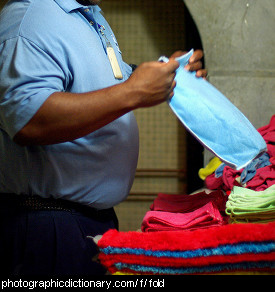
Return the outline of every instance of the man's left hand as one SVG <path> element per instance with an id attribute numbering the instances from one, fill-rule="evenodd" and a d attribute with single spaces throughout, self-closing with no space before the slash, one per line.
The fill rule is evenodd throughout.
<path id="1" fill-rule="evenodd" d="M 186 70 L 191 71 L 196 71 L 196 76 L 206 78 L 207 76 L 207 70 L 202 68 L 202 63 L 201 59 L 203 58 L 203 51 L 201 50 L 195 50 L 192 56 L 190 57 L 189 62 L 185 67 Z M 176 58 L 181 56 L 185 54 L 187 52 L 180 51 L 178 51 L 173 54 L 172 55 L 170 58 Z"/>

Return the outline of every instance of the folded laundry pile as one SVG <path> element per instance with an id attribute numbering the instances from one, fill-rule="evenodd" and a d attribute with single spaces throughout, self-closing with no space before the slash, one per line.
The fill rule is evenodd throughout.
<path id="1" fill-rule="evenodd" d="M 215 161 L 210 161 L 208 166 L 199 170 L 199 175 L 205 182 L 205 186 L 210 190 L 222 189 L 226 191 L 231 191 L 234 186 L 240 186 L 257 191 L 261 191 L 275 184 L 275 115 L 273 115 L 269 124 L 258 129 L 258 132 L 261 134 L 267 145 L 267 152 L 263 153 L 248 164 L 245 168 L 238 170 L 233 169 L 224 163 L 220 164 L 217 157 L 212 158 Z"/>
<path id="2" fill-rule="evenodd" d="M 227 273 L 239 271 L 251 271 L 275 273 L 275 222 L 258 224 L 257 223 L 235 224 L 229 224 L 217 227 L 206 229 L 199 229 L 192 231 L 134 232 L 120 232 L 116 230 L 111 230 L 105 233 L 99 241 L 98 246 L 100 251 L 99 255 L 99 259 L 104 266 L 113 274 L 118 272 L 122 273 L 141 274 L 156 274 L 161 275 Z"/>
<path id="3" fill-rule="evenodd" d="M 258 130 L 267 145 L 267 151 L 254 159 L 245 167 L 239 170 L 234 169 L 223 163 L 219 157 L 215 157 L 207 167 L 199 172 L 199 176 L 204 180 L 208 191 L 190 195 L 177 195 L 159 194 L 144 217 L 141 228 L 143 232 L 120 232 L 116 230 L 110 230 L 104 234 L 98 242 L 99 252 L 99 261 L 113 274 L 172 275 L 201 274 L 218 274 L 247 273 L 251 272 L 275 274 L 275 114 L 271 119 L 270 124 Z"/>
<path id="4" fill-rule="evenodd" d="M 158 231 L 181 230 L 185 229 L 192 230 L 199 228 L 207 228 L 222 225 L 224 221 L 220 213 L 213 203 L 210 202 L 202 207 L 192 212 L 186 213 L 175 213 L 159 211 L 148 211 L 145 216 L 142 223 L 141 228 L 142 232 Z"/>
<path id="5" fill-rule="evenodd" d="M 144 232 L 157 231 L 188 230 L 192 230 L 200 228 L 206 228 L 223 225 L 227 222 L 227 218 L 225 215 L 225 205 L 228 197 L 220 190 L 209 193 L 202 192 L 192 195 L 171 195 L 160 193 L 150 207 L 151 210 L 146 213 L 141 226 L 141 230 Z"/>
<path id="6" fill-rule="evenodd" d="M 262 222 L 266 222 L 275 221 L 275 184 L 263 191 L 255 191 L 245 188 L 234 186 L 232 191 L 229 196 L 226 205 L 226 212 L 230 217 L 230 222 L 232 223 L 249 222 L 253 223 Z"/>

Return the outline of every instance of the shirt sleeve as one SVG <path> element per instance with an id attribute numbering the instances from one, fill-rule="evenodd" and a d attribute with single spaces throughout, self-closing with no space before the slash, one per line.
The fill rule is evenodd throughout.
<path id="1" fill-rule="evenodd" d="M 39 109 L 49 96 L 56 91 L 64 91 L 68 84 L 68 79 L 57 60 L 32 42 L 22 37 L 16 37 L 8 40 L 0 46 L 0 128 L 5 131 L 13 138 L 16 133 L 23 128 Z"/>

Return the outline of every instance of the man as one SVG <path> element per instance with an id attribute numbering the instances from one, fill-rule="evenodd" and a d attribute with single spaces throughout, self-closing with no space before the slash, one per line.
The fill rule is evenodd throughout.
<path id="1" fill-rule="evenodd" d="M 131 67 L 123 62 L 117 43 L 109 25 L 100 13 L 99 0 L 82 1 L 70 0 L 12 0 L 3 9 L 0 18 L 0 182 L 0 245 L 1 263 L 7 274 L 23 275 L 44 274 L 50 275 L 105 274 L 105 269 L 91 258 L 96 254 L 96 248 L 89 236 L 101 234 L 112 228 L 117 228 L 117 220 L 112 207 L 126 198 L 133 182 L 138 156 L 138 130 L 132 111 L 137 108 L 154 106 L 165 101 L 173 96 L 175 71 L 179 65 L 173 58 L 181 53 L 175 53 L 168 63 L 153 62 L 143 63 L 132 73 Z M 204 77 L 207 71 L 201 69 L 202 51 L 195 51 L 188 68 L 197 71 L 197 75 Z"/>

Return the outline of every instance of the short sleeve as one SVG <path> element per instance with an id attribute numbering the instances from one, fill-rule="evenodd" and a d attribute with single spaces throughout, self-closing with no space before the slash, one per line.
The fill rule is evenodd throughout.
<path id="1" fill-rule="evenodd" d="M 67 85 L 68 79 L 62 68 L 54 58 L 32 42 L 22 37 L 16 37 L 5 41 L 0 47 L 0 128 L 5 131 L 13 138 L 16 133 L 25 126 L 51 94 L 57 91 L 64 91 Z"/>

